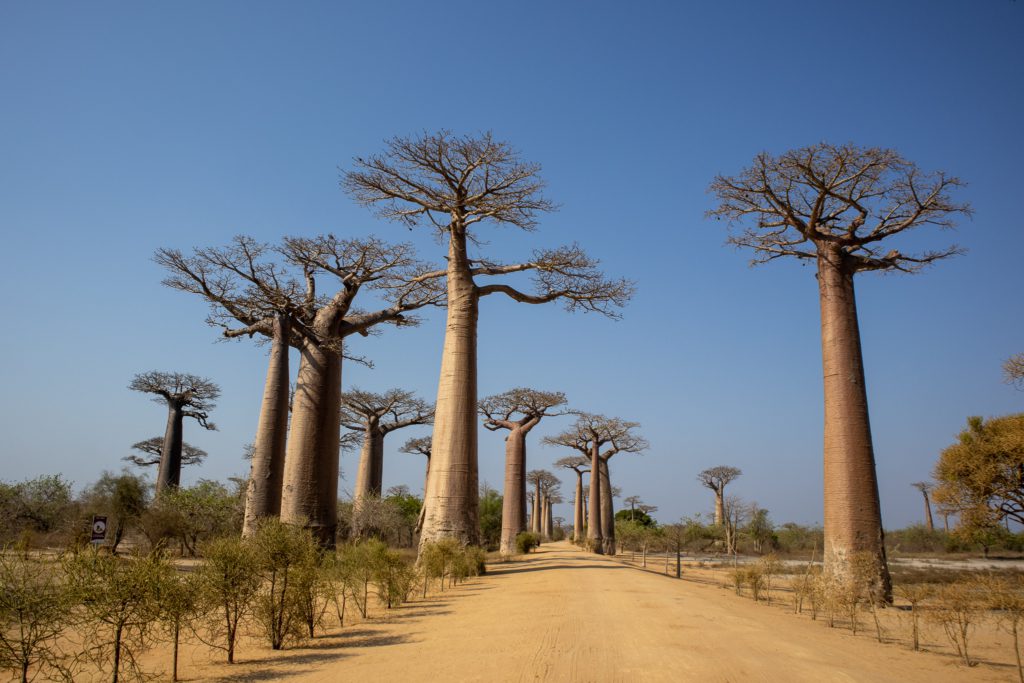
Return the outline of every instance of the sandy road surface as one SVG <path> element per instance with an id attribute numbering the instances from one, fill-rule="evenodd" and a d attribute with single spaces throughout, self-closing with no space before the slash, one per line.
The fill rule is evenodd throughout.
<path id="1" fill-rule="evenodd" d="M 1004 665 L 984 665 L 966 670 L 947 655 L 911 652 L 902 645 L 880 645 L 863 635 L 858 636 L 739 597 L 720 587 L 643 572 L 610 559 L 583 553 L 563 543 L 546 545 L 524 560 L 493 566 L 488 575 L 427 600 L 414 602 L 385 616 L 317 638 L 307 646 L 283 652 L 255 649 L 255 644 L 239 648 L 240 662 L 231 668 L 194 659 L 181 668 L 189 680 L 326 682 L 331 681 L 770 681 L 972 681 L 1015 680 L 1016 671 Z"/>

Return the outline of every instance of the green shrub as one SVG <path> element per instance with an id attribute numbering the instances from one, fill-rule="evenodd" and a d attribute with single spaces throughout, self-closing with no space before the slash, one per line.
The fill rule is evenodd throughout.
<path id="1" fill-rule="evenodd" d="M 516 548 L 520 554 L 526 554 L 540 545 L 540 538 L 538 534 L 531 532 L 524 531 L 519 533 L 516 537 Z"/>

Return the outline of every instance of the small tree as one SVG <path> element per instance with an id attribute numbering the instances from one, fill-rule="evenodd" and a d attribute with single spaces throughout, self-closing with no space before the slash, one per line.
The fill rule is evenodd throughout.
<path id="1" fill-rule="evenodd" d="M 155 395 L 153 401 L 167 405 L 168 420 L 161 450 L 161 459 L 156 484 L 156 495 L 160 496 L 165 489 L 179 487 L 183 450 L 183 422 L 185 417 L 193 419 L 206 430 L 216 430 L 216 426 L 208 420 L 209 414 L 216 404 L 216 400 L 220 395 L 220 387 L 209 379 L 186 373 L 152 371 L 136 375 L 128 386 L 131 390 Z"/>
<path id="2" fill-rule="evenodd" d="M 284 524 L 277 518 L 267 517 L 261 519 L 255 533 L 250 537 L 255 565 L 260 577 L 260 588 L 254 600 L 254 613 L 273 650 L 280 650 L 287 641 L 301 639 L 304 635 L 303 626 L 307 626 L 308 634 L 311 638 L 316 616 L 315 602 L 316 574 L 318 563 L 317 545 L 308 530 Z"/>
<path id="3" fill-rule="evenodd" d="M 1012 356 L 1005 361 L 1003 366 L 1004 376 L 1004 380 L 1008 383 L 1013 384 L 1019 388 L 1024 388 L 1024 353 L 1019 353 Z"/>
<path id="4" fill-rule="evenodd" d="M 125 472 L 118 476 L 105 471 L 98 481 L 84 491 L 81 497 L 84 503 L 85 521 L 91 520 L 92 515 L 98 513 L 110 516 L 108 523 L 113 525 L 113 535 L 110 550 L 115 555 L 124 536 L 128 529 L 139 521 L 145 511 L 148 501 L 148 482 L 141 477 Z"/>
<path id="5" fill-rule="evenodd" d="M 1012 635 L 1019 681 L 1024 683 L 1024 667 L 1021 656 L 1020 639 L 1021 628 L 1024 623 L 1024 579 L 1018 574 L 1008 577 L 995 575 L 984 577 L 981 582 L 984 589 L 989 608 L 993 610 L 998 624 Z"/>
<path id="6" fill-rule="evenodd" d="M 198 616 L 201 605 L 198 582 L 195 574 L 172 570 L 164 574 L 155 586 L 155 599 L 159 612 L 159 619 L 172 641 L 172 681 L 178 681 L 179 642 L 183 627 L 191 627 Z"/>
<path id="7" fill-rule="evenodd" d="M 197 573 L 210 640 L 205 642 L 215 648 L 225 651 L 228 663 L 234 663 L 235 647 L 242 619 L 252 611 L 260 583 L 259 567 L 253 547 L 238 537 L 224 537 L 207 542 L 199 547 L 205 560 L 200 566 Z"/>
<path id="8" fill-rule="evenodd" d="M 82 654 L 103 672 L 109 672 L 112 683 L 117 683 L 125 673 L 137 678 L 144 676 L 138 657 L 149 645 L 149 637 L 161 614 L 156 599 L 158 588 L 172 569 L 168 563 L 155 553 L 143 557 L 121 558 L 91 548 L 66 557 L 63 564 L 71 592 L 81 606 L 84 621 L 87 625 Z"/>
<path id="9" fill-rule="evenodd" d="M 970 656 L 968 646 L 981 609 L 978 594 L 979 585 L 973 581 L 959 581 L 941 586 L 935 591 L 935 605 L 928 613 L 930 619 L 940 625 L 957 654 L 968 668 L 974 664 Z"/>
<path id="10" fill-rule="evenodd" d="M 910 614 L 912 647 L 917 652 L 920 648 L 920 629 L 921 605 L 934 594 L 934 588 L 926 583 L 897 583 L 894 587 L 897 596 L 907 601 L 910 606 Z"/>
<path id="11" fill-rule="evenodd" d="M 59 641 L 65 630 L 74 625 L 74 616 L 71 612 L 73 602 L 61 574 L 43 562 L 23 558 L 7 552 L 0 552 L 0 668 L 17 671 L 23 683 L 27 683 L 37 675 L 51 676 L 55 681 L 60 675 L 69 676 Z"/>

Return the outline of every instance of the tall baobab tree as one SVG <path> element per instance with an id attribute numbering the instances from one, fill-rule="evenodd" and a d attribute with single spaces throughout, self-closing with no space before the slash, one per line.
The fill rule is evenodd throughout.
<path id="1" fill-rule="evenodd" d="M 354 389 L 342 395 L 341 425 L 350 430 L 363 432 L 363 441 L 353 498 L 354 505 L 358 508 L 367 496 L 380 497 L 382 489 L 383 467 L 383 448 L 386 435 L 393 431 L 415 425 L 429 424 L 433 417 L 433 406 L 418 398 L 411 392 L 395 389 L 380 394 Z"/>
<path id="2" fill-rule="evenodd" d="M 724 522 L 724 490 L 726 485 L 740 476 L 743 471 L 734 467 L 722 465 L 710 468 L 698 473 L 697 478 L 700 483 L 713 491 L 715 495 L 714 525 L 721 526 Z"/>
<path id="3" fill-rule="evenodd" d="M 553 506 L 564 502 L 560 489 L 560 482 L 556 481 L 544 491 L 544 504 L 542 528 L 542 535 L 547 538 L 552 538 L 554 534 L 554 523 Z"/>
<path id="4" fill-rule="evenodd" d="M 934 531 L 934 525 L 930 499 L 929 495 L 933 487 L 932 483 L 926 482 L 917 482 L 912 484 L 913 487 L 917 489 L 922 493 L 924 499 L 926 518 L 925 516 L 927 529 L 930 531 Z"/>
<path id="5" fill-rule="evenodd" d="M 160 464 L 163 450 L 164 437 L 156 436 L 146 440 L 135 443 L 131 448 L 140 454 L 132 454 L 121 459 L 139 467 L 148 467 Z M 199 465 L 208 456 L 207 452 L 188 443 L 183 441 L 182 446 L 181 466 Z"/>
<path id="6" fill-rule="evenodd" d="M 479 406 L 485 428 L 494 431 L 501 429 L 508 430 L 506 440 L 505 478 L 503 499 L 502 524 L 499 551 L 502 555 L 513 555 L 516 551 L 516 536 L 526 529 L 526 436 L 544 417 L 566 414 L 555 409 L 566 404 L 565 394 L 558 392 L 546 392 L 525 388 L 517 388 L 481 400 Z"/>
<path id="7" fill-rule="evenodd" d="M 591 473 L 587 530 L 587 541 L 592 551 L 599 554 L 614 554 L 614 523 L 613 496 L 608 469 L 608 462 L 618 452 L 638 453 L 648 448 L 648 442 L 636 433 L 640 423 L 626 421 L 601 415 L 581 412 L 577 413 L 577 420 L 571 428 L 556 436 L 544 438 L 544 444 L 573 448 L 589 459 Z"/>
<path id="8" fill-rule="evenodd" d="M 269 340 L 270 346 L 266 378 L 251 459 L 251 471 L 247 489 L 243 534 L 252 535 L 260 518 L 279 515 L 290 402 L 289 385 L 289 346 L 298 346 L 299 317 L 304 301 L 304 282 L 307 286 L 312 273 L 307 272 L 301 281 L 288 265 L 280 262 L 278 250 L 246 236 L 236 236 L 229 246 L 197 249 L 189 256 L 176 249 L 158 249 L 153 260 L 169 272 L 162 284 L 171 288 L 200 296 L 211 306 L 207 324 L 221 328 L 223 336 L 229 340 L 245 337 Z"/>
<path id="9" fill-rule="evenodd" d="M 585 455 L 563 457 L 555 462 L 555 466 L 573 470 L 576 475 L 576 482 L 574 500 L 573 533 L 573 542 L 578 544 L 583 542 L 585 535 L 584 490 L 582 478 L 584 473 L 590 472 L 588 465 L 589 461 Z"/>
<path id="10" fill-rule="evenodd" d="M 924 172 L 893 150 L 822 143 L 772 156 L 764 152 L 755 157 L 753 165 L 734 177 L 716 176 L 710 187 L 721 203 L 708 214 L 741 228 L 731 233 L 729 243 L 754 250 L 754 265 L 787 256 L 815 263 L 821 312 L 825 415 L 824 424 L 824 514 L 826 571 L 845 574 L 850 553 L 867 552 L 876 558 L 876 573 L 888 600 L 892 589 L 886 561 L 853 277 L 864 271 L 916 272 L 930 264 L 962 252 L 957 246 L 911 255 L 882 246 L 883 241 L 922 226 L 953 227 L 956 214 L 970 214 L 969 205 L 954 201 L 951 195 L 963 182 L 943 172 Z"/>
<path id="11" fill-rule="evenodd" d="M 499 293 L 521 303 L 538 304 L 561 300 L 569 311 L 580 309 L 616 317 L 615 308 L 624 305 L 633 292 L 630 281 L 606 279 L 598 269 L 598 262 L 575 245 L 534 253 L 530 259 L 516 264 L 501 264 L 470 255 L 469 246 L 483 243 L 479 230 L 485 224 L 514 226 L 529 232 L 535 228 L 538 214 L 553 210 L 555 206 L 543 196 L 539 165 L 523 161 L 509 144 L 494 140 L 490 134 L 460 137 L 445 131 L 389 140 L 384 154 L 354 159 L 355 169 L 345 173 L 340 183 L 360 204 L 376 207 L 383 217 L 412 226 L 426 223 L 435 229 L 440 239 L 447 239 L 447 321 L 436 405 L 432 472 L 424 502 L 426 513 L 420 544 L 451 536 L 464 543 L 476 543 L 478 533 L 477 375 L 477 324 L 480 298 Z M 528 272 L 533 274 L 533 292 L 525 292 L 505 282 L 480 284 L 484 278 Z"/>
<path id="12" fill-rule="evenodd" d="M 304 481 L 301 496 L 308 501 L 312 495 L 323 502 L 317 515 L 292 514 L 292 519 L 309 518 L 317 529 L 324 525 L 317 518 L 334 519 L 327 497 L 336 498 L 336 486 L 337 458 L 337 416 L 316 420 L 318 396 L 328 396 L 323 410 L 338 405 L 340 382 L 329 392 L 323 388 L 339 370 L 345 353 L 341 341 L 350 334 L 367 334 L 379 323 L 416 324 L 405 312 L 442 301 L 443 294 L 429 275 L 408 244 L 391 245 L 376 239 L 341 240 L 329 235 L 310 238 L 286 238 L 282 245 L 273 246 L 239 235 L 227 247 L 196 249 L 189 257 L 174 249 L 159 249 L 153 259 L 169 271 L 164 285 L 203 297 L 212 307 L 207 323 L 222 328 L 225 338 L 254 337 L 272 342 L 265 387 L 254 447 L 243 533 L 251 534 L 259 517 L 280 515 L 285 475 L 289 406 L 288 346 L 300 349 L 300 390 L 295 394 L 297 413 L 303 420 L 291 425 L 304 439 L 297 449 L 296 465 L 307 473 L 314 450 L 320 454 L 319 463 L 332 460 L 326 453 L 333 441 L 334 477 L 309 475 Z M 376 289 L 391 306 L 373 313 L 362 313 L 351 309 L 354 298 L 363 289 Z M 338 281 L 334 296 L 324 296 L 325 281 Z M 314 496 L 312 490 L 318 480 L 323 491 Z"/>
<path id="13" fill-rule="evenodd" d="M 380 323 L 407 325 L 418 323 L 408 312 L 429 305 L 440 305 L 444 293 L 435 285 L 437 281 L 415 257 L 411 245 L 390 245 L 376 239 L 341 239 L 328 235 L 314 238 L 285 238 L 282 250 L 287 259 L 312 275 L 323 273 L 335 276 L 342 286 L 329 298 L 316 293 L 315 282 L 308 287 L 304 311 L 299 366 L 286 453 L 280 518 L 285 522 L 308 525 L 323 546 L 334 547 L 337 523 L 338 458 L 341 410 L 341 376 L 344 340 L 354 334 L 364 335 Z M 353 309 L 355 298 L 363 288 L 378 290 L 390 305 L 372 312 Z"/>
<path id="14" fill-rule="evenodd" d="M 168 419 L 162 446 L 155 493 L 157 497 L 169 487 L 175 488 L 180 485 L 180 473 L 182 462 L 184 417 L 192 419 L 205 429 L 216 430 L 215 424 L 208 421 L 209 414 L 215 406 L 220 393 L 220 387 L 209 379 L 186 373 L 152 371 L 136 375 L 129 385 L 128 389 L 155 395 L 153 401 L 167 405 Z"/>
<path id="15" fill-rule="evenodd" d="M 530 517 L 530 531 L 539 534 L 543 534 L 544 497 L 544 493 L 551 481 L 555 479 L 553 474 L 544 469 L 530 470 L 526 475 L 525 480 L 534 487 L 532 498 L 532 511 Z"/>

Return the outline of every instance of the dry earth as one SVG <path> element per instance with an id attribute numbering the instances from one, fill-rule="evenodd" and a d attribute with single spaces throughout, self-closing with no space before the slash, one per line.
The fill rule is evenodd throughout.
<path id="1" fill-rule="evenodd" d="M 924 634 L 925 652 L 913 652 L 906 646 L 907 623 L 898 621 L 898 610 L 887 610 L 888 643 L 876 643 L 873 630 L 857 635 L 788 611 L 783 595 L 771 606 L 738 596 L 719 584 L 721 577 L 707 571 L 687 570 L 685 581 L 662 575 L 658 564 L 645 571 L 619 560 L 586 554 L 565 543 L 556 542 L 521 560 L 492 566 L 486 576 L 387 613 L 382 609 L 365 622 L 331 630 L 304 646 L 275 653 L 254 638 L 241 641 L 235 666 L 219 663 L 220 654 L 196 644 L 183 649 L 180 673 L 184 680 L 329 682 L 333 681 L 786 681 L 1016 681 L 1010 639 L 983 625 L 976 638 L 979 665 L 969 669 L 957 663 L 940 632 L 933 627 Z M 166 665 L 168 652 L 163 648 L 144 657 L 148 668 L 159 669 Z"/>

